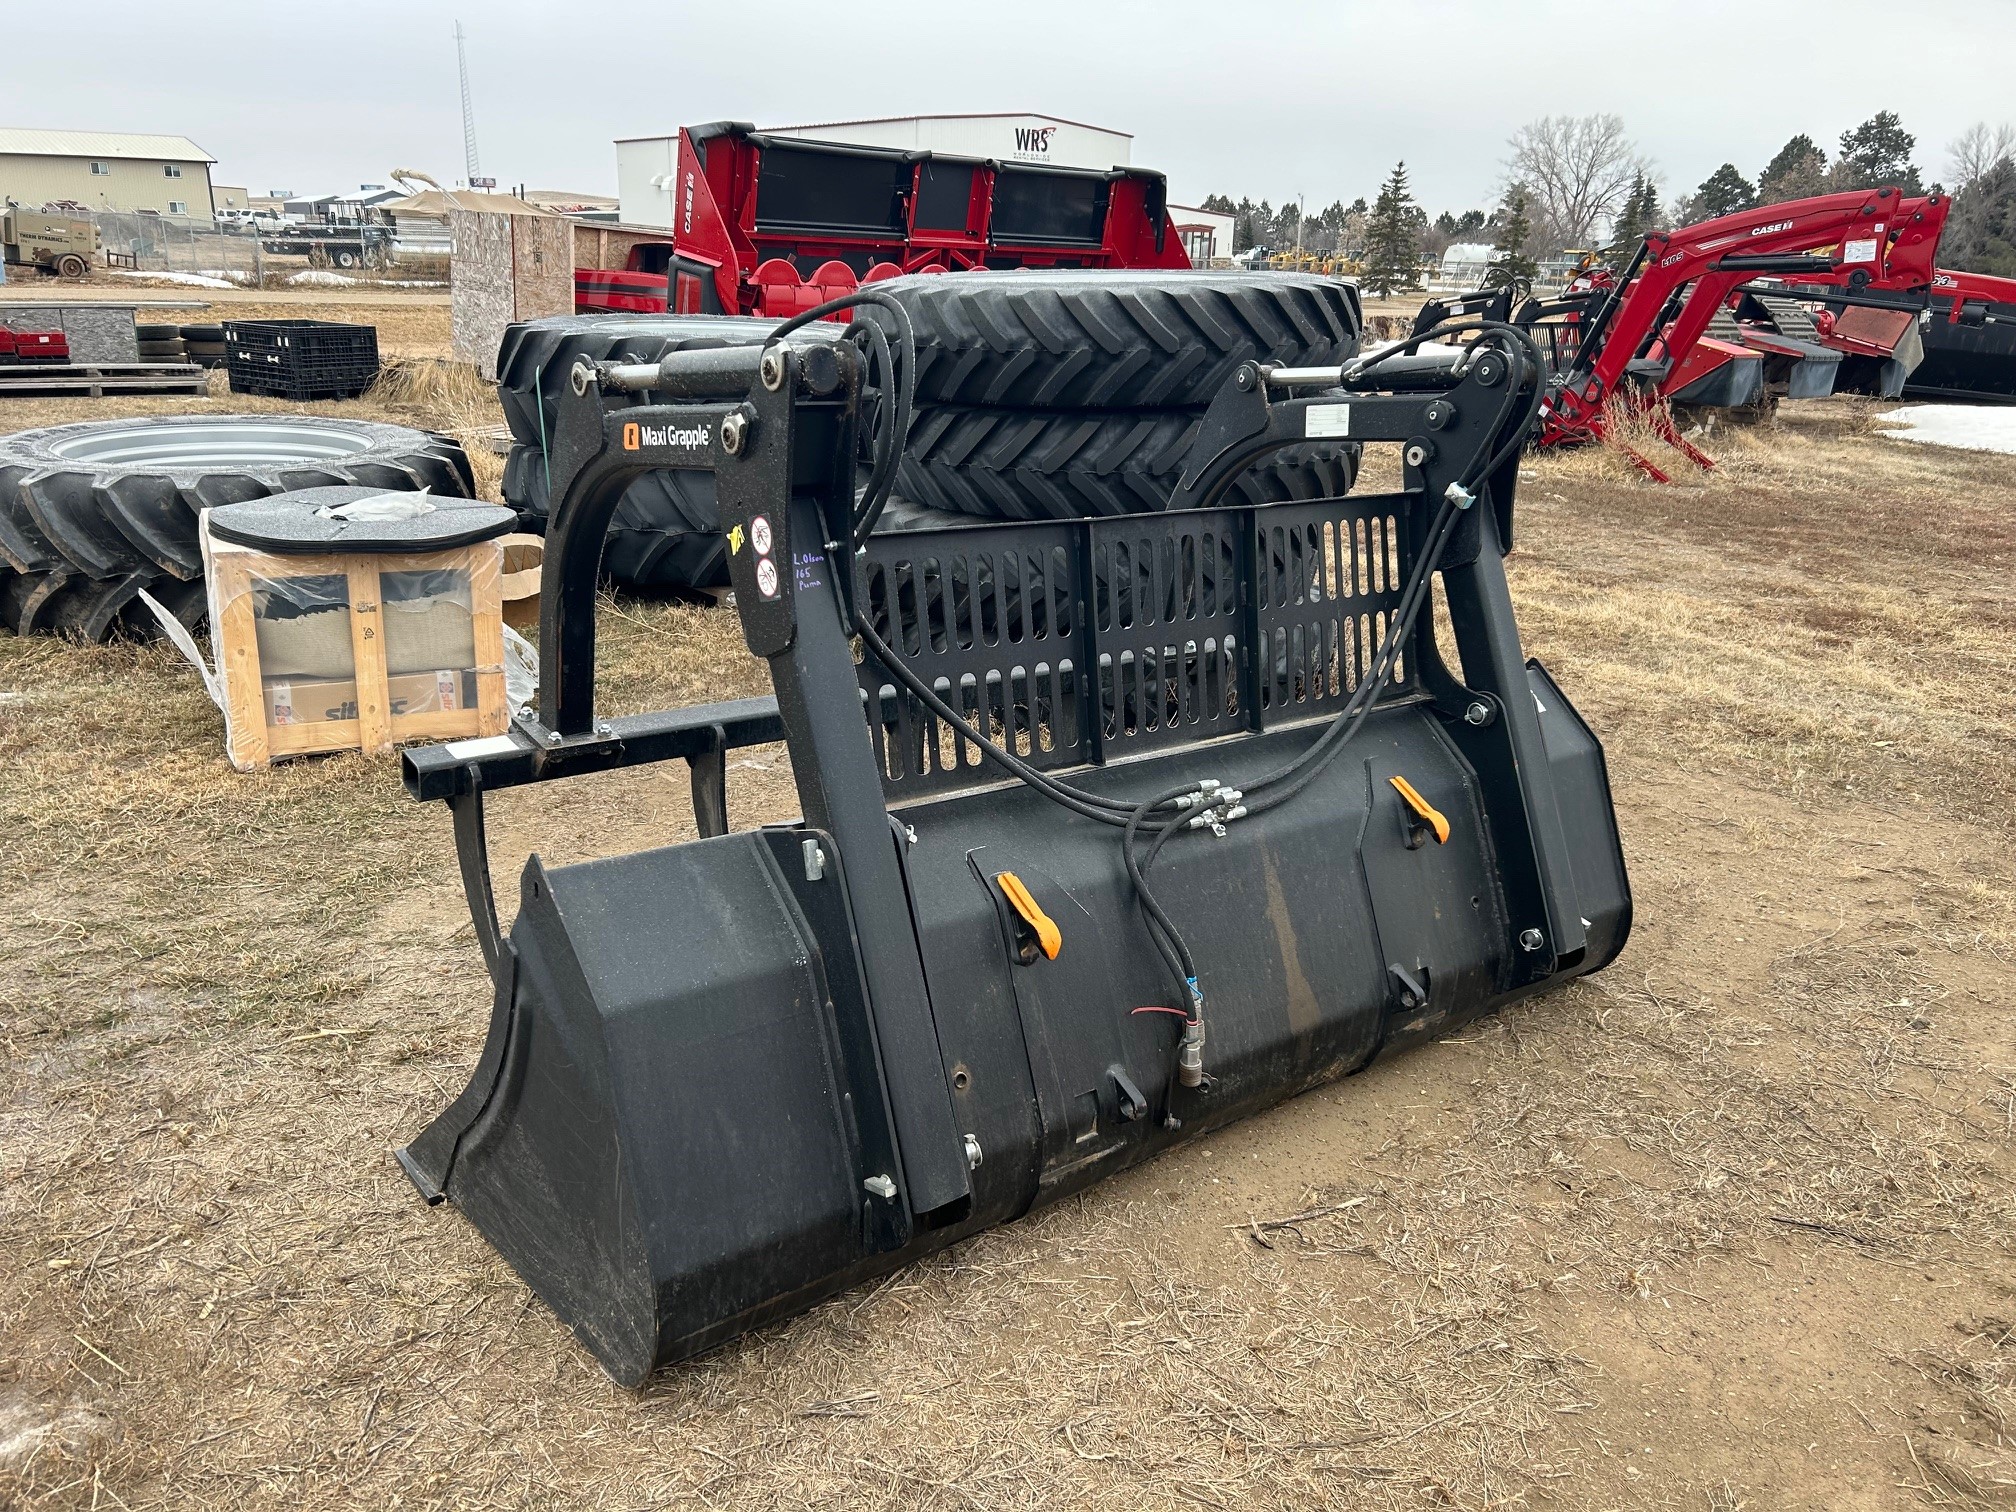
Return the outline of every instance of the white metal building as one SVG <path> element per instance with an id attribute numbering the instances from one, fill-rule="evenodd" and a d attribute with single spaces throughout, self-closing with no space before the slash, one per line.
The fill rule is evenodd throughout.
<path id="1" fill-rule="evenodd" d="M 993 113 L 883 118 L 762 128 L 771 135 L 908 150 L 922 150 L 994 161 L 1101 170 L 1129 165 L 1133 135 L 1034 113 Z M 617 140 L 618 186 L 622 224 L 667 227 L 674 225 L 671 186 L 676 176 L 678 141 L 675 135 Z"/>
<path id="2" fill-rule="evenodd" d="M 881 118 L 764 128 L 769 134 L 863 145 L 923 150 L 998 161 L 1100 170 L 1129 165 L 1133 135 L 1036 113 L 992 113 Z"/>

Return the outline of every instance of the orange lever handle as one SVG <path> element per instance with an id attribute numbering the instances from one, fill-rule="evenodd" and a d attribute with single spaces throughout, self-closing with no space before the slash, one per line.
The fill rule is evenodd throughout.
<path id="1" fill-rule="evenodd" d="M 1016 913 L 1034 932 L 1038 945 L 1046 958 L 1055 960 L 1061 949 L 1061 932 L 1056 924 L 1039 905 L 1024 883 L 1012 872 L 1003 871 L 997 874 L 995 879 L 1007 900 Z"/>
<path id="2" fill-rule="evenodd" d="M 1403 777 L 1396 775 L 1389 778 L 1389 782 L 1412 812 L 1432 829 L 1438 844 L 1446 844 L 1450 834 L 1450 825 L 1445 815 L 1437 809 Z"/>

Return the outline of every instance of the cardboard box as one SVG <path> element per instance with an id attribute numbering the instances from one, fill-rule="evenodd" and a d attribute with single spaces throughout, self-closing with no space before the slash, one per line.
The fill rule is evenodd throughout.
<path id="1" fill-rule="evenodd" d="M 277 727 L 358 719 L 357 688 L 354 680 L 330 680 L 268 679 L 262 687 L 266 724 Z M 473 669 L 447 669 L 387 677 L 388 711 L 392 718 L 473 708 L 476 702 L 476 675 Z"/>

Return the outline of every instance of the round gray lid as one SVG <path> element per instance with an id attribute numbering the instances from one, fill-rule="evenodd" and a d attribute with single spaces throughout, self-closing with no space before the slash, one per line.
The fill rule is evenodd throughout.
<path id="1" fill-rule="evenodd" d="M 507 534 L 517 526 L 517 515 L 512 509 L 478 500 L 404 493 L 354 485 L 306 488 L 218 507 L 208 512 L 209 530 L 220 539 L 276 554 L 381 553 L 417 553 L 466 545 Z M 420 509 L 404 518 L 385 518 L 399 513 L 403 505 Z"/>

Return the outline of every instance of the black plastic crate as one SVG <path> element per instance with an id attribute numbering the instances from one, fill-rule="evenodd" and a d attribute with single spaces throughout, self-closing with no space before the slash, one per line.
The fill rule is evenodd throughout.
<path id="1" fill-rule="evenodd" d="M 225 322 L 225 364 L 231 392 L 301 400 L 356 397 L 367 390 L 380 371 L 375 326 L 298 319 Z"/>

